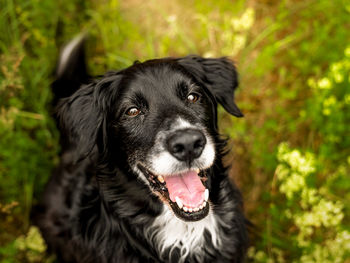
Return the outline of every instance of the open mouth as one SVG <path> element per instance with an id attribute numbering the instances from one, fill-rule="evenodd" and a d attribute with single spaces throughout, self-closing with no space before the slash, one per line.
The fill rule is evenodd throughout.
<path id="1" fill-rule="evenodd" d="M 209 211 L 209 206 L 208 202 L 209 196 L 209 190 L 204 185 L 204 181 L 206 180 L 205 171 L 194 170 L 190 170 L 177 174 L 163 176 L 154 174 L 143 166 L 138 164 L 139 169 L 142 171 L 149 182 L 153 191 L 160 196 L 160 199 L 171 207 L 176 216 L 186 221 L 198 221 L 205 217 Z"/>

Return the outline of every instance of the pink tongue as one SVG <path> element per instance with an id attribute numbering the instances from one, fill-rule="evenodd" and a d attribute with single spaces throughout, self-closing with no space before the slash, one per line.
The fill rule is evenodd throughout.
<path id="1" fill-rule="evenodd" d="M 178 196 L 182 202 L 186 207 L 191 207 L 195 208 L 202 204 L 204 200 L 204 194 L 205 188 L 202 183 L 197 173 L 193 171 L 190 171 L 185 173 L 176 175 L 168 176 L 164 177 L 171 201 L 176 202 L 175 197 Z"/>

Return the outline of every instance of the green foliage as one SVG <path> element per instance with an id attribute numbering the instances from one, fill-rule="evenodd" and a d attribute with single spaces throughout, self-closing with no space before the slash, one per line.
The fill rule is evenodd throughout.
<path id="1" fill-rule="evenodd" d="M 0 197 L 5 203 L 14 200 L 19 201 L 20 207 L 16 212 L 21 214 L 24 229 L 28 227 L 28 219 L 33 200 L 34 193 L 40 192 L 49 172 L 54 164 L 57 152 L 57 137 L 54 125 L 48 112 L 48 103 L 50 99 L 50 92 L 47 88 L 50 82 L 48 77 L 52 68 L 55 53 L 53 52 L 54 38 L 54 30 L 39 30 L 38 26 L 42 28 L 54 26 L 50 14 L 55 7 L 51 4 L 38 5 L 33 2 L 23 2 L 17 5 L 12 1 L 2 1 L 0 31 L 1 38 L 0 45 L 0 126 Z"/>
<path id="2" fill-rule="evenodd" d="M 275 228 L 282 227 L 288 231 L 282 234 L 274 230 L 269 235 L 279 236 L 279 240 L 283 240 L 290 245 L 287 251 L 284 245 L 274 241 L 271 237 L 269 255 L 262 251 L 256 251 L 256 248 L 250 248 L 249 256 L 254 259 L 254 262 L 283 262 L 287 258 L 289 262 L 343 262 L 350 257 L 350 231 L 344 221 L 344 206 L 348 204 L 339 198 L 335 198 L 329 190 L 330 182 L 326 181 L 316 185 L 312 177 L 317 175 L 317 170 L 319 160 L 313 153 L 307 152 L 303 154 L 298 150 L 290 148 L 285 142 L 279 145 L 277 157 L 280 164 L 276 167 L 275 178 L 279 191 L 274 197 L 270 205 L 270 209 L 271 221 L 275 222 Z M 340 176 L 335 174 L 332 178 Z"/>
<path id="3" fill-rule="evenodd" d="M 326 162 L 330 157 L 333 162 L 341 162 L 349 156 L 350 138 L 346 135 L 350 133 L 350 93 L 349 88 L 350 78 L 350 46 L 344 50 L 344 58 L 331 64 L 328 71 L 325 76 L 319 79 L 311 78 L 308 80 L 308 84 L 312 89 L 312 99 L 308 100 L 306 110 L 301 113 L 301 118 L 305 120 L 307 114 L 313 121 L 312 132 L 322 139 L 320 146 L 320 151 Z"/>
<path id="4" fill-rule="evenodd" d="M 273 195 L 271 196 L 268 223 L 275 225 L 265 233 L 268 252 L 251 247 L 250 256 L 256 262 L 284 262 L 285 258 L 290 262 L 344 262 L 350 258 L 350 247 L 349 202 L 350 146 L 349 142 L 350 126 L 350 109 L 349 104 L 350 88 L 350 48 L 346 48 L 343 59 L 331 64 L 324 77 L 319 79 L 309 78 L 308 84 L 312 89 L 311 96 L 306 100 L 305 107 L 300 113 L 301 122 L 307 122 L 315 136 L 320 141 L 311 150 L 304 153 L 296 149 L 291 149 L 285 142 L 279 145 L 277 153 L 278 164 L 273 182 Z M 289 245 L 288 249 L 280 241 L 281 239 Z"/>
<path id="5" fill-rule="evenodd" d="M 195 0 L 155 1 L 79 0 L 46 1 L 32 0 L 26 1 L 0 0 L 0 216 L 0 262 L 53 262 L 43 252 L 44 246 L 37 230 L 30 226 L 29 216 L 32 205 L 36 203 L 51 171 L 58 161 L 58 134 L 51 116 L 51 94 L 49 88 L 59 48 L 80 31 L 88 31 L 89 69 L 94 74 L 100 74 L 109 69 L 125 67 L 137 59 L 142 61 L 153 57 L 179 56 L 195 53 L 206 56 L 229 56 L 235 60 L 240 73 L 241 85 L 236 98 L 246 117 L 238 120 L 230 117 L 219 107 L 219 119 L 222 132 L 230 135 L 235 143 L 229 159 L 233 159 L 232 173 L 243 192 L 248 216 L 257 227 L 259 234 L 253 237 L 249 257 L 252 262 L 349 262 L 350 200 L 350 108 L 350 69 L 349 26 L 350 6 L 346 0 L 266 1 Z"/>
<path id="6" fill-rule="evenodd" d="M 24 258 L 30 262 L 43 262 L 47 263 L 52 262 L 53 258 L 45 258 L 43 255 L 47 248 L 45 242 L 41 236 L 39 229 L 37 227 L 31 226 L 29 229 L 27 234 L 19 237 L 15 240 L 14 245 L 18 252 L 24 254 Z"/>

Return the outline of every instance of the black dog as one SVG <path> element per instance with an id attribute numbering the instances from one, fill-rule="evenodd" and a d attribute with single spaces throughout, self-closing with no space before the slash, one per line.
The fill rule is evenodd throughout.
<path id="1" fill-rule="evenodd" d="M 243 116 L 233 101 L 234 90 L 238 86 L 236 69 L 227 58 L 208 59 L 197 56 L 157 59 L 135 64 L 123 70 L 110 72 L 97 79 L 89 80 L 84 61 L 83 40 L 78 38 L 69 44 L 62 53 L 58 69 L 58 77 L 52 86 L 57 102 L 57 121 L 61 132 L 62 150 L 61 163 L 47 185 L 40 208 L 35 217 L 35 222 L 40 228 L 50 250 L 56 253 L 60 261 L 71 262 L 242 262 L 247 246 L 246 220 L 243 215 L 240 193 L 229 180 L 227 170 L 221 162 L 226 143 L 217 133 L 217 101 L 232 115 L 239 117 Z"/>

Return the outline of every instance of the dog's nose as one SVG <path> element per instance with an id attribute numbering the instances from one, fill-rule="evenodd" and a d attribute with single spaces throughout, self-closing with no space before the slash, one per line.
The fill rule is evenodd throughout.
<path id="1" fill-rule="evenodd" d="M 200 156 L 204 148 L 206 143 L 206 139 L 204 135 L 201 131 L 193 129 L 182 129 L 184 130 L 179 130 L 175 132 L 168 138 L 167 143 L 167 147 L 169 152 L 176 158 L 181 161 L 185 161 L 189 163 Z"/>

